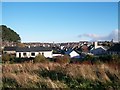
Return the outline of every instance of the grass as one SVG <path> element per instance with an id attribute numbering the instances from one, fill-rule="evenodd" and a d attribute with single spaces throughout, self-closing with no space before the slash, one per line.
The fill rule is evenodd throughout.
<path id="1" fill-rule="evenodd" d="M 6 64 L 2 65 L 3 75 L 2 74 L 3 84 L 3 88 L 89 88 L 100 89 L 104 88 L 107 90 L 110 88 L 117 90 L 120 90 L 117 88 L 120 88 L 120 71 L 118 67 L 114 65 L 111 68 L 111 65 L 102 63 L 100 64 L 88 65 L 90 64 L 63 64 L 48 62 L 46 63 L 30 63 L 12 64 Z"/>

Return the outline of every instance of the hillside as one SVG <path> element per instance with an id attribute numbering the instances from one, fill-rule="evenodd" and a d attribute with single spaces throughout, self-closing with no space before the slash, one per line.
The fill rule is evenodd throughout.
<path id="1" fill-rule="evenodd" d="M 10 88 L 8 87 L 15 88 L 72 88 L 76 89 L 87 88 L 91 88 L 91 90 L 103 90 L 103 88 L 105 88 L 104 90 L 119 90 L 120 86 L 120 68 L 116 66 L 107 64 L 97 64 L 93 65 L 85 64 L 67 64 L 61 65 L 57 63 L 35 63 L 37 64 L 29 63 L 24 63 L 22 64 L 7 64 L 2 66 L 3 72 L 3 76 L 2 74 L 3 80 L 3 87 L 6 88 Z"/>
<path id="2" fill-rule="evenodd" d="M 15 42 L 20 42 L 21 40 L 20 36 L 18 35 L 20 34 L 18 34 L 13 30 L 12 29 L 7 27 L 8 26 L 2 25 L 0 26 L 0 30 L 2 30 L 2 41 Z"/>

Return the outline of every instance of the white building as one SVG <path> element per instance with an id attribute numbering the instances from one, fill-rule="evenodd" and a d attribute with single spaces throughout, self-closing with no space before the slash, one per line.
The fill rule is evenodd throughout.
<path id="1" fill-rule="evenodd" d="M 52 54 L 53 50 L 51 48 L 41 47 L 20 47 L 16 49 L 16 57 L 19 58 L 28 58 L 38 56 L 36 55 L 40 54 L 46 57 L 47 58 L 52 58 Z"/>
<path id="2" fill-rule="evenodd" d="M 54 57 L 63 56 L 65 55 L 61 54 L 53 54 L 52 56 Z"/>
<path id="3" fill-rule="evenodd" d="M 3 53 L 12 54 L 16 54 L 16 51 L 17 47 L 5 47 L 3 51 Z"/>
<path id="4" fill-rule="evenodd" d="M 80 54 L 76 51 L 74 50 L 68 50 L 65 54 L 69 55 L 71 59 L 72 58 L 80 58 Z"/>

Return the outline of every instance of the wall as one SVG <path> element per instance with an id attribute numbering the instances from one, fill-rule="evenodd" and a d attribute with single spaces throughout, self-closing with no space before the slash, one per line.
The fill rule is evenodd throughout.
<path id="1" fill-rule="evenodd" d="M 14 54 L 17 52 L 15 51 L 3 51 L 3 53 Z"/>
<path id="2" fill-rule="evenodd" d="M 73 50 L 70 54 L 71 59 L 72 58 L 77 57 L 80 55 L 74 51 Z"/>
<path id="3" fill-rule="evenodd" d="M 47 58 L 52 58 L 52 51 L 44 51 L 40 52 L 16 52 L 16 57 L 19 58 L 19 56 L 20 58 L 19 53 L 21 53 L 21 57 L 23 58 L 28 57 L 26 58 L 33 57 L 34 57 L 38 55 L 39 54 L 43 55 L 42 54 Z M 31 53 L 35 53 L 35 56 L 32 56 Z M 26 56 L 23 55 L 23 53 L 26 53 Z"/>

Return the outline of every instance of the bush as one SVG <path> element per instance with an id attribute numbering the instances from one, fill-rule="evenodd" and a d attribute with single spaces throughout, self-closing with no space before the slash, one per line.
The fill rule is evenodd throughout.
<path id="1" fill-rule="evenodd" d="M 113 55 L 115 54 L 111 55 L 105 55 L 99 56 L 99 60 L 105 63 L 107 62 L 108 63 L 112 63 L 119 64 L 120 62 L 120 56 L 118 55 Z"/>
<path id="2" fill-rule="evenodd" d="M 3 54 L 2 57 L 3 64 L 4 63 L 8 63 L 10 60 L 10 55 L 6 53 L 7 54 Z"/>
<path id="3" fill-rule="evenodd" d="M 45 57 L 43 55 L 39 54 L 40 55 L 37 55 L 33 61 L 34 63 L 38 62 L 42 62 L 42 63 L 47 61 Z"/>
<path id="4" fill-rule="evenodd" d="M 60 56 L 55 58 L 55 61 L 62 64 L 69 63 L 70 63 L 70 59 L 68 55 L 63 55 L 65 56 Z"/>
<path id="5" fill-rule="evenodd" d="M 90 55 L 86 55 L 82 62 L 85 64 L 92 64 L 96 62 L 97 58 L 97 57 Z"/>
<path id="6" fill-rule="evenodd" d="M 101 55 L 103 56 L 99 56 L 99 60 L 103 62 L 110 62 L 112 60 L 112 56 L 110 55 Z"/>
<path id="7" fill-rule="evenodd" d="M 90 61 L 94 59 L 94 56 L 90 55 L 85 55 L 87 56 L 83 59 L 86 61 Z"/>
<path id="8" fill-rule="evenodd" d="M 114 62 L 119 63 L 120 61 L 120 56 L 118 55 L 111 55 L 113 63 Z"/>

